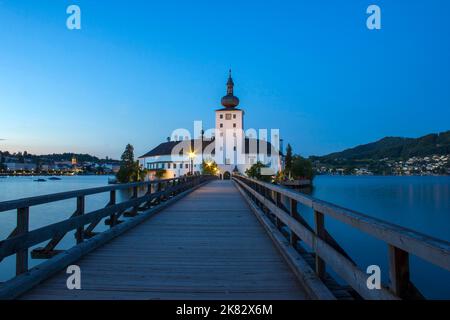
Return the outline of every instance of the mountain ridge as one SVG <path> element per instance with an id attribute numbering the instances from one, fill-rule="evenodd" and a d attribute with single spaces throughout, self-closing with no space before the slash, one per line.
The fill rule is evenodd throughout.
<path id="1" fill-rule="evenodd" d="M 406 159 L 417 156 L 443 155 L 450 154 L 450 130 L 444 132 L 427 134 L 418 138 L 396 137 L 385 137 L 374 142 L 364 144 L 338 152 L 334 152 L 323 156 L 311 156 L 311 160 L 318 160 L 322 162 L 349 160 L 375 160 L 387 158 L 394 159 Z"/>

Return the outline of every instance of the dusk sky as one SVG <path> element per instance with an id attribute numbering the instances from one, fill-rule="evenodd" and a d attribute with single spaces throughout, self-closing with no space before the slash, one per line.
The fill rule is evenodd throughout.
<path id="1" fill-rule="evenodd" d="M 214 110 L 220 107 L 220 99 L 226 92 L 227 69 L 232 68 L 236 94 L 241 100 L 240 108 L 245 109 L 245 128 L 279 128 L 283 140 L 292 144 L 295 152 L 304 155 L 320 155 L 380 139 L 385 136 L 403 136 L 414 137 L 450 129 L 450 26 L 448 20 L 450 0 L 351 1 L 347 0 L 294 1 L 126 1 L 0 0 L 0 150 L 21 151 L 36 153 L 79 152 L 118 158 L 127 143 L 134 144 L 138 156 L 162 142 L 176 128 L 193 129 L 193 120 L 203 120 L 205 130 L 214 126 Z M 367 30 L 366 7 L 376 3 L 382 11 L 382 30 Z M 66 8 L 72 4 L 80 5 L 82 30 L 66 29 Z"/>

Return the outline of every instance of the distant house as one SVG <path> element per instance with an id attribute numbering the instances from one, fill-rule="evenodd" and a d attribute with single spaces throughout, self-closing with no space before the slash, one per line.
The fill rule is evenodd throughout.
<path id="1" fill-rule="evenodd" d="M 5 164 L 7 172 L 8 171 L 32 171 L 36 170 L 37 167 L 36 164 L 32 163 L 24 163 L 10 162 L 6 162 Z"/>

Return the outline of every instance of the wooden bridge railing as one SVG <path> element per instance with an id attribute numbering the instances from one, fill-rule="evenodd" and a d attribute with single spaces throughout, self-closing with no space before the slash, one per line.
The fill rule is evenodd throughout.
<path id="1" fill-rule="evenodd" d="M 80 245 L 95 235 L 94 228 L 106 217 L 105 224 L 110 225 L 110 230 L 121 224 L 119 218 L 123 216 L 133 217 L 140 216 L 139 211 L 145 211 L 166 201 L 214 177 L 207 176 L 191 176 L 177 178 L 108 186 L 60 193 L 4 202 L 0 202 L 0 212 L 12 210 L 17 210 L 17 226 L 6 239 L 0 242 L 0 262 L 6 257 L 16 254 L 16 276 L 26 273 L 29 269 L 28 259 L 29 255 L 29 248 L 49 240 L 45 247 L 33 250 L 31 254 L 31 258 L 42 259 L 51 258 L 61 253 L 56 247 L 68 232 L 75 230 L 76 245 Z M 76 199 L 76 210 L 68 219 L 30 231 L 29 224 L 30 207 L 69 199 Z M 109 201 L 104 208 L 87 213 L 85 211 L 85 200 L 86 196 L 103 193 L 109 192 Z M 116 203 L 116 191 L 133 189 L 131 198 L 121 203 Z M 138 188 L 145 188 L 145 195 L 138 197 Z"/>
<path id="2" fill-rule="evenodd" d="M 315 252 L 315 271 L 318 276 L 323 278 L 325 274 L 325 265 L 329 266 L 361 296 L 368 299 L 424 298 L 410 281 L 409 262 L 409 255 L 413 254 L 435 265 L 450 271 L 450 243 L 360 213 L 275 185 L 256 180 L 239 175 L 234 175 L 233 179 L 247 194 L 254 203 L 266 213 L 280 230 L 284 227 L 289 230 L 291 244 L 295 249 L 299 239 Z M 385 242 L 388 246 L 389 258 L 389 271 L 390 285 L 374 290 L 367 287 L 367 274 L 358 268 L 356 264 L 327 231 L 325 224 L 325 217 L 336 219 L 350 226 Z M 315 226 L 311 227 L 297 211 L 297 203 L 313 209 Z M 287 207 L 283 204 L 282 197 L 288 200 L 289 206 Z"/>

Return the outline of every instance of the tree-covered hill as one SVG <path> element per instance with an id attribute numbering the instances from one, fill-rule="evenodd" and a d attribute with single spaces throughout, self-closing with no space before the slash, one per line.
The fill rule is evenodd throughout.
<path id="1" fill-rule="evenodd" d="M 362 145 L 342 151 L 323 156 L 312 156 L 311 160 L 318 160 L 323 163 L 338 161 L 375 160 L 387 158 L 392 159 L 407 159 L 411 157 L 417 156 L 421 157 L 433 155 L 445 155 L 450 154 L 450 130 L 437 134 L 429 134 L 419 138 L 386 137 L 382 139 L 372 143 Z"/>

